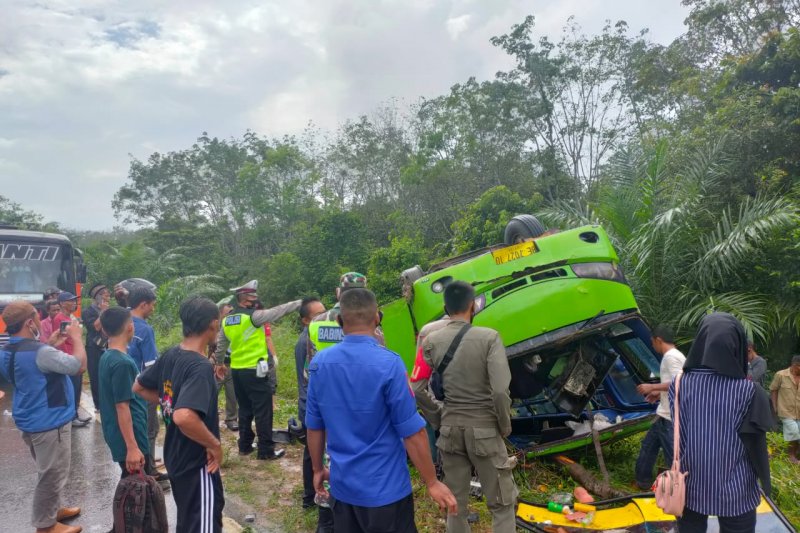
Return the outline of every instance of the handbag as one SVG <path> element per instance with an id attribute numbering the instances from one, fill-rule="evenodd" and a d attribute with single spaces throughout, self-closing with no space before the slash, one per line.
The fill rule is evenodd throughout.
<path id="1" fill-rule="evenodd" d="M 657 506 L 667 514 L 681 517 L 684 511 L 686 495 L 686 483 L 685 479 L 688 473 L 682 473 L 680 469 L 680 426 L 679 397 L 680 381 L 683 374 L 679 374 L 675 381 L 674 417 L 674 424 L 673 463 L 670 469 L 660 474 L 656 479 L 652 489 L 654 493 Z"/>

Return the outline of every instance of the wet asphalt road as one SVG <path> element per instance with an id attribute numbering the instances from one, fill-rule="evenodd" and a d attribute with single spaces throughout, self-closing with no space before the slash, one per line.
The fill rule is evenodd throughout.
<path id="1" fill-rule="evenodd" d="M 72 458 L 70 478 L 65 491 L 65 505 L 82 507 L 81 516 L 66 523 L 82 526 L 85 533 L 107 533 L 112 527 L 112 505 L 113 497 L 120 474 L 119 466 L 113 462 L 103 438 L 99 421 L 91 421 L 87 427 L 72 429 Z M 36 478 L 35 464 L 12 419 L 7 413 L 11 411 L 11 387 L 4 381 L 0 381 L 0 389 L 7 394 L 0 402 L 0 533 L 12 533 L 34 531 L 30 523 L 31 505 Z M 165 493 L 169 521 L 173 532 L 175 521 L 175 504 L 170 492 Z M 91 397 L 84 393 L 82 403 L 85 408 L 93 412 Z M 162 457 L 160 449 L 157 457 Z"/>

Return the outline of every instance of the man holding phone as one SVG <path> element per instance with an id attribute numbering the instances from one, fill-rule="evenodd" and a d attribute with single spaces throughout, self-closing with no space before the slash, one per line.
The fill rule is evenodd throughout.
<path id="1" fill-rule="evenodd" d="M 32 502 L 32 524 L 39 533 L 79 533 L 81 528 L 60 523 L 81 513 L 79 507 L 61 507 L 71 462 L 71 424 L 75 409 L 70 376 L 83 373 L 86 367 L 85 349 L 80 344 L 82 331 L 80 325 L 67 325 L 65 333 L 77 346 L 74 354 L 70 355 L 39 341 L 41 324 L 38 312 L 29 302 L 15 300 L 4 309 L 2 316 L 10 336 L 9 342 L 0 351 L 0 373 L 14 385 L 13 419 L 34 459 L 38 476 Z"/>
<path id="2" fill-rule="evenodd" d="M 61 351 L 70 355 L 76 354 L 76 344 L 74 340 L 66 334 L 66 330 L 73 321 L 73 314 L 77 308 L 78 302 L 78 296 L 66 291 L 58 294 L 58 301 L 61 308 L 60 312 L 53 318 L 53 330 L 58 330 L 65 340 L 60 346 Z M 79 374 L 71 376 L 73 386 L 75 410 L 75 416 L 72 423 L 73 427 L 85 427 L 91 419 L 91 416 L 85 417 L 81 417 L 79 411 L 82 387 L 83 371 Z M 80 351 L 84 351 L 82 346 Z"/>

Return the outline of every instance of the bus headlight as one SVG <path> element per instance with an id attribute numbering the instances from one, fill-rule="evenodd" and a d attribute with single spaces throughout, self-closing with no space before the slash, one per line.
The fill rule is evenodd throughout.
<path id="1" fill-rule="evenodd" d="M 479 294 L 474 300 L 473 316 L 482 311 L 485 307 L 486 301 L 486 294 Z"/>
<path id="2" fill-rule="evenodd" d="M 610 262 L 594 262 L 590 263 L 580 263 L 570 265 L 576 276 L 581 278 L 600 279 L 623 283 L 627 283 L 626 279 L 621 269 L 618 265 Z"/>

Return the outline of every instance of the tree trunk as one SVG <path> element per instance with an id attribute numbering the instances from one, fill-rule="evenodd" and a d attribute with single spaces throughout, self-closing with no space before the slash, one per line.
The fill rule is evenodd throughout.
<path id="1" fill-rule="evenodd" d="M 591 473 L 579 464 L 566 457 L 566 456 L 555 456 L 555 461 L 565 467 L 572 478 L 591 493 L 597 496 L 601 499 L 611 499 L 625 496 L 628 494 L 613 488 L 609 484 L 596 479 Z"/>

